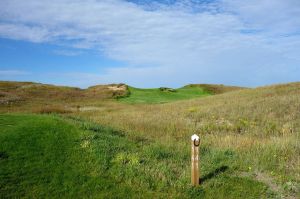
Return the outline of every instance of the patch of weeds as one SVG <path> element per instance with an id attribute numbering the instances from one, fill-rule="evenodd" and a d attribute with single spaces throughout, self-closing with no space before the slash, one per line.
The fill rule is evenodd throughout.
<path id="1" fill-rule="evenodd" d="M 279 130 L 277 125 L 276 124 L 276 123 L 271 122 L 267 122 L 265 128 L 264 128 L 267 135 L 270 135 L 279 134 L 277 133 L 281 131 Z"/>
<path id="2" fill-rule="evenodd" d="M 86 130 L 91 131 L 98 133 L 109 133 L 109 134 L 114 136 L 123 137 L 125 136 L 123 132 L 118 130 L 112 129 L 114 128 L 107 127 L 97 124 L 96 124 L 89 122 L 80 122 L 79 125 L 82 130 Z"/>
<path id="3" fill-rule="evenodd" d="M 201 187 L 188 187 L 185 191 L 187 195 L 188 196 L 190 197 L 188 198 L 204 198 L 205 194 L 205 190 Z"/>
<path id="4" fill-rule="evenodd" d="M 50 105 L 43 107 L 39 109 L 32 111 L 36 113 L 47 114 L 61 114 L 72 113 L 72 110 L 67 108 L 67 107 L 60 105 Z"/>
<path id="5" fill-rule="evenodd" d="M 287 191 L 291 193 L 296 193 L 300 191 L 299 188 L 300 187 L 299 184 L 298 184 L 295 182 L 289 181 L 285 183 L 283 187 L 285 191 Z"/>
<path id="6" fill-rule="evenodd" d="M 137 154 L 127 153 L 123 152 L 119 152 L 121 153 L 116 154 L 115 158 L 111 161 L 114 163 L 121 165 L 125 165 L 136 166 L 140 164 L 141 162 L 141 160 Z"/>
<path id="7" fill-rule="evenodd" d="M 187 110 L 188 113 L 194 113 L 198 111 L 198 107 L 189 107 Z"/>
<path id="8" fill-rule="evenodd" d="M 161 160 L 166 159 L 168 159 L 172 157 L 173 155 L 167 148 L 162 146 L 163 145 L 154 144 L 144 149 L 144 152 L 148 158 L 153 159 Z"/>

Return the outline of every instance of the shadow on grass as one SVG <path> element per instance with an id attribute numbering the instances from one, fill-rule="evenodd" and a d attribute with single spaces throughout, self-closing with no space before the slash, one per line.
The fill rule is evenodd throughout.
<path id="1" fill-rule="evenodd" d="M 7 159 L 9 157 L 7 153 L 2 151 L 0 151 L 0 160 L 3 159 Z"/>
<path id="2" fill-rule="evenodd" d="M 226 172 L 224 171 L 228 170 L 229 167 L 227 166 L 222 166 L 209 173 L 201 178 L 199 178 L 199 182 L 200 184 L 203 183 L 208 180 L 215 177 L 221 173 Z"/>

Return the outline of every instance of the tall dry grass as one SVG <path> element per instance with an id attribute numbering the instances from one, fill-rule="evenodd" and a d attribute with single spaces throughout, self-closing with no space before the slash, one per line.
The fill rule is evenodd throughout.
<path id="1" fill-rule="evenodd" d="M 216 148 L 234 150 L 240 155 L 238 160 L 242 168 L 268 172 L 272 175 L 280 182 L 285 182 L 291 180 L 300 182 L 300 132 L 300 83 L 290 83 L 292 84 L 278 85 L 238 91 L 197 99 L 157 105 L 131 105 L 115 103 L 110 102 L 105 105 L 98 103 L 104 108 L 100 110 L 81 112 L 76 114 L 95 122 L 124 130 L 129 137 L 146 139 L 152 141 L 163 143 L 165 145 L 174 145 L 175 142 L 179 150 L 187 144 L 191 134 L 196 133 L 200 134 L 203 145 Z"/>
<path id="2" fill-rule="evenodd" d="M 102 100 L 116 98 L 128 95 L 128 90 L 127 85 L 121 84 L 99 85 L 83 89 L 72 87 L 58 86 L 28 82 L 18 82 L 0 81 L 0 105 L 22 105 L 23 102 L 30 103 L 34 102 L 37 103 L 51 103 L 56 102 L 60 103 L 85 102 L 93 100 Z"/>

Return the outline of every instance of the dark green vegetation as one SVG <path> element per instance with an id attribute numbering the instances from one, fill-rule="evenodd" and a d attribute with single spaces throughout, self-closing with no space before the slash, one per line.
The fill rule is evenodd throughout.
<path id="1" fill-rule="evenodd" d="M 129 91 L 130 93 L 128 97 L 120 98 L 120 101 L 134 104 L 135 103 L 163 103 L 175 101 L 180 100 L 189 99 L 206 96 L 211 95 L 211 93 L 207 91 L 200 87 L 185 87 L 177 89 L 162 88 L 148 89 L 143 89 L 131 87 L 129 87 Z"/>
<path id="2" fill-rule="evenodd" d="M 258 198 L 275 197 L 264 184 L 247 177 L 238 175 L 234 171 L 237 166 L 235 162 L 238 155 L 234 151 L 214 149 L 205 145 L 201 147 L 201 157 L 202 187 L 194 188 L 189 185 L 190 180 L 189 171 L 190 167 L 189 152 L 189 146 L 165 145 L 141 139 L 128 139 L 123 133 L 97 125 L 85 122 L 81 119 L 72 117 L 62 118 L 55 116 L 21 115 L 6 115 L 0 115 L 0 198 L 84 198 L 88 197 L 95 198 L 189 198 L 193 197 L 202 198 Z"/>

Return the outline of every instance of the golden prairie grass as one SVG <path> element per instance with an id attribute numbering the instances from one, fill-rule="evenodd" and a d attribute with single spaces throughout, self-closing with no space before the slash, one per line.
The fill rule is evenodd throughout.
<path id="1" fill-rule="evenodd" d="M 228 92 L 233 91 L 244 89 L 246 88 L 234 86 L 226 86 L 221 84 L 217 85 L 219 84 L 191 84 L 186 86 L 191 87 L 200 87 L 204 89 L 204 91 L 206 91 L 212 94 L 219 94 Z"/>
<path id="2" fill-rule="evenodd" d="M 164 136 L 175 135 L 175 137 L 181 137 L 187 132 L 196 131 L 207 134 L 221 134 L 225 133 L 244 134 L 254 135 L 260 137 L 292 135 L 299 131 L 300 119 L 299 111 L 300 109 L 300 84 L 290 84 L 283 88 L 283 91 L 276 87 L 270 87 L 246 90 L 192 100 L 156 105 L 129 105 L 113 103 L 108 103 L 107 109 L 101 110 L 102 114 L 95 114 L 91 111 L 83 114 L 92 119 L 105 123 L 109 123 L 125 129 L 130 128 L 130 131 L 135 131 L 150 136 L 155 135 Z"/>
<path id="3" fill-rule="evenodd" d="M 0 104 L 7 105 L 16 105 L 21 104 L 25 101 L 26 102 L 37 102 L 35 103 L 44 102 L 59 102 L 59 103 L 88 101 L 95 100 L 102 100 L 107 99 L 116 98 L 127 95 L 128 91 L 127 85 L 121 84 L 99 85 L 83 89 L 72 87 L 58 86 L 28 82 L 16 82 L 0 81 Z"/>
<path id="4" fill-rule="evenodd" d="M 156 105 L 130 105 L 110 102 L 105 105 L 99 103 L 99 106 L 107 107 L 98 111 L 91 111 L 76 113 L 76 115 L 101 124 L 111 126 L 118 129 L 124 130 L 129 137 L 139 137 L 168 145 L 175 143 L 179 146 L 178 150 L 189 142 L 189 136 L 194 133 L 198 133 L 202 139 L 202 144 L 216 148 L 227 149 L 231 149 L 240 154 L 239 162 L 245 169 L 250 168 L 258 170 L 262 170 L 270 172 L 279 181 L 284 181 L 290 178 L 299 182 L 300 178 L 300 160 L 299 160 L 300 148 L 300 83 L 290 83 L 292 84 L 279 85 L 236 91 L 223 94 L 196 99 Z"/>
<path id="5" fill-rule="evenodd" d="M 64 114 L 73 112 L 72 109 L 65 107 L 67 106 L 57 105 L 49 105 L 45 106 L 39 107 L 33 110 L 34 113 L 49 114 L 53 114 L 51 113 L 58 114 Z"/>

